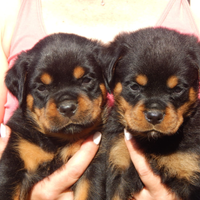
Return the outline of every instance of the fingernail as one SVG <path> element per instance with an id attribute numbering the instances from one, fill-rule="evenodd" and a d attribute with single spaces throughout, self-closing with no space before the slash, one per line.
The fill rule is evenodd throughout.
<path id="1" fill-rule="evenodd" d="M 101 139 L 101 133 L 100 132 L 96 132 L 93 137 L 93 142 L 97 145 L 100 143 Z"/>
<path id="2" fill-rule="evenodd" d="M 1 131 L 1 138 L 5 138 L 6 136 L 6 128 L 1 122 L 1 129 L 0 127 Z"/>
<path id="3" fill-rule="evenodd" d="M 126 140 L 131 140 L 132 139 L 132 135 L 125 129 L 124 128 L 124 133 Z"/>

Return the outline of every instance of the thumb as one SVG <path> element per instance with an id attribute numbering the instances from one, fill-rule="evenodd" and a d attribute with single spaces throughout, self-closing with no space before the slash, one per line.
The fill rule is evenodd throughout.
<path id="1" fill-rule="evenodd" d="M 136 142 L 135 143 L 134 139 L 130 133 L 125 130 L 124 129 L 125 137 L 125 141 L 131 157 L 131 159 L 140 177 L 146 188 L 152 192 L 156 191 L 157 192 L 159 187 L 161 186 L 161 181 L 160 177 L 153 173 L 152 169 L 150 168 L 149 164 L 146 159 L 145 155 L 143 153 L 140 149 L 138 149 Z M 152 184 L 153 183 L 155 184 Z"/>

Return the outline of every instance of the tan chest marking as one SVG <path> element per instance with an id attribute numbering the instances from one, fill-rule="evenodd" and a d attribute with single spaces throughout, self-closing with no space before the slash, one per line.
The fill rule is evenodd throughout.
<path id="1" fill-rule="evenodd" d="M 18 151 L 22 160 L 24 161 L 24 166 L 29 172 L 33 172 L 37 169 L 39 165 L 45 162 L 51 161 L 53 159 L 54 155 L 53 153 L 49 153 L 45 151 L 38 146 L 25 140 L 20 140 L 16 148 L 17 148 Z"/>
<path id="2" fill-rule="evenodd" d="M 187 153 L 179 152 L 169 156 L 155 157 L 153 156 L 155 160 L 157 160 L 158 165 L 159 169 L 164 168 L 172 177 L 176 177 L 175 176 L 181 179 L 183 179 L 182 178 L 187 180 L 190 182 L 196 178 L 195 176 L 195 172 L 196 172 L 200 173 L 199 158 L 200 160 L 199 156 L 193 153 Z"/>
<path id="3" fill-rule="evenodd" d="M 90 186 L 89 181 L 83 178 L 84 179 L 80 179 L 77 185 L 76 189 L 75 196 L 74 200 L 87 200 L 88 196 L 88 194 Z"/>
<path id="4" fill-rule="evenodd" d="M 77 142 L 63 148 L 60 153 L 61 159 L 62 159 L 65 164 L 69 159 L 71 157 L 80 149 L 81 145 L 82 144 L 84 140 L 81 140 L 77 141 Z"/>
<path id="5" fill-rule="evenodd" d="M 120 138 L 116 138 L 116 139 L 113 143 L 110 151 L 109 158 L 109 162 L 111 166 L 119 168 L 121 170 L 126 170 L 130 165 L 131 161 L 129 153 L 126 145 L 124 139 L 123 134 L 124 133 L 120 134 Z"/>
<path id="6" fill-rule="evenodd" d="M 13 199 L 14 200 L 19 200 L 20 194 L 21 185 L 17 185 L 14 192 Z"/>
<path id="7" fill-rule="evenodd" d="M 112 199 L 113 200 L 121 200 L 121 199 L 117 193 Z"/>

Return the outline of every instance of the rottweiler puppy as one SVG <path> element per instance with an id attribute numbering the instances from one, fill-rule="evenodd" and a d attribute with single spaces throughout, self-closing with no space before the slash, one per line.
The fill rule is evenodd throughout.
<path id="1" fill-rule="evenodd" d="M 49 175 L 59 168 L 71 158 L 78 150 L 83 141 L 90 135 L 101 130 L 103 122 L 103 112 L 106 105 L 106 90 L 102 73 L 102 66 L 99 57 L 102 47 L 101 43 L 97 41 L 92 41 L 83 37 L 71 34 L 64 34 L 61 33 L 48 36 L 40 41 L 30 50 L 19 55 L 14 65 L 8 72 L 5 79 L 5 83 L 13 95 L 16 96 L 19 102 L 19 107 L 11 118 L 7 124 L 12 131 L 8 144 L 2 156 L 0 163 L 0 200 L 23 200 L 28 198 L 28 194 L 32 186 L 36 183 Z M 100 189 L 102 184 L 101 180 L 103 177 L 101 173 L 102 167 L 97 164 L 102 161 L 98 153 L 95 158 L 84 174 L 74 186 L 75 196 L 75 200 L 96 199 L 104 199 L 104 191 Z M 94 174 L 101 174 L 99 178 Z"/>
<path id="2" fill-rule="evenodd" d="M 195 37 L 187 35 L 181 34 L 175 31 L 162 28 L 148 28 L 130 33 L 123 33 L 117 36 L 108 48 L 107 58 L 114 57 L 106 72 L 107 80 L 114 97 L 115 101 L 114 107 L 111 113 L 104 131 L 107 138 L 107 199 L 110 200 L 125 200 L 132 199 L 132 196 L 141 190 L 144 186 L 139 177 L 130 158 L 127 148 L 124 141 L 124 130 L 130 132 L 136 141 L 139 149 L 144 152 L 146 158 L 154 173 L 161 177 L 162 183 L 173 192 L 182 200 L 200 200 L 200 102 L 198 98 L 199 86 L 200 45 Z"/>

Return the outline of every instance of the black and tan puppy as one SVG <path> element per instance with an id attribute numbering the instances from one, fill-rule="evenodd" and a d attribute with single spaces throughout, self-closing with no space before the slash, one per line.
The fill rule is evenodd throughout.
<path id="1" fill-rule="evenodd" d="M 5 82 L 8 88 L 19 101 L 19 108 L 14 114 L 7 124 L 12 130 L 11 137 L 0 162 L 0 200 L 22 200 L 27 199 L 28 193 L 34 184 L 49 175 L 68 161 L 79 148 L 84 139 L 97 131 L 101 131 L 102 121 L 102 112 L 106 103 L 106 91 L 102 74 L 101 64 L 97 57 L 102 47 L 100 43 L 96 41 L 92 41 L 82 37 L 70 34 L 56 34 L 47 37 L 40 41 L 30 50 L 19 55 L 13 67 L 8 71 Z M 104 199 L 102 192 L 98 187 L 101 182 L 102 175 L 97 179 L 92 178 L 102 170 L 102 165 L 99 168 L 97 156 L 94 161 L 74 187 L 76 200 L 93 199 Z"/>
<path id="2" fill-rule="evenodd" d="M 106 74 L 107 78 L 115 99 L 115 104 L 105 129 L 107 140 L 108 157 L 107 182 L 107 200 L 128 200 L 134 194 L 138 192 L 143 188 L 143 184 L 140 179 L 132 163 L 124 141 L 124 129 L 130 132 L 135 139 L 139 147 L 144 153 L 148 162 L 155 174 L 160 176 L 163 184 L 183 200 L 200 200 L 200 102 L 198 98 L 199 84 L 200 46 L 195 37 L 180 34 L 174 31 L 161 28 L 148 28 L 132 33 L 125 33 L 118 36 L 108 49 L 108 54 L 114 58 L 110 65 Z"/>

